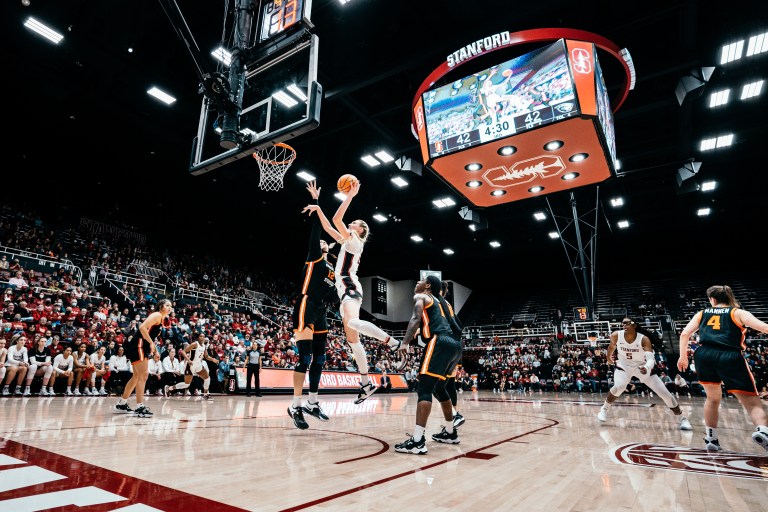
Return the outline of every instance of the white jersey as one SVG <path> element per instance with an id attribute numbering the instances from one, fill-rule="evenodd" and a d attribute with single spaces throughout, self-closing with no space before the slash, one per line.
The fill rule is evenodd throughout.
<path id="1" fill-rule="evenodd" d="M 12 345 L 8 350 L 5 366 L 18 366 L 22 363 L 28 363 L 28 352 L 26 346 L 24 346 L 19 350 L 16 345 Z"/>
<path id="2" fill-rule="evenodd" d="M 351 294 L 350 296 L 354 298 L 358 296 L 362 299 L 362 288 L 358 279 L 357 273 L 359 264 L 363 250 L 363 243 L 355 232 L 350 232 L 350 236 L 342 244 L 339 252 L 335 270 L 335 276 L 336 286 L 339 297 L 343 300 L 345 295 L 348 292 L 356 291 L 356 294 Z"/>
<path id="3" fill-rule="evenodd" d="M 93 352 L 90 357 L 90 361 L 93 366 L 97 368 L 101 368 L 106 362 L 106 358 L 102 355 L 103 356 L 99 357 L 98 352 Z"/>
<path id="4" fill-rule="evenodd" d="M 53 364 L 54 370 L 58 373 L 62 373 L 68 371 L 72 371 L 74 363 L 74 359 L 72 355 L 66 358 L 64 357 L 63 353 L 59 353 L 54 359 Z"/>
<path id="5" fill-rule="evenodd" d="M 632 342 L 625 341 L 625 332 L 621 329 L 618 333 L 618 340 L 616 346 L 617 359 L 621 367 L 638 367 L 646 364 L 645 355 L 645 351 L 642 346 L 642 340 L 645 336 L 636 332 L 636 339 Z"/>
<path id="6" fill-rule="evenodd" d="M 201 371 L 204 367 L 204 356 L 206 351 L 208 347 L 207 345 L 202 345 L 198 343 L 197 347 L 194 350 L 194 354 L 191 360 L 191 369 L 193 373 L 197 373 Z"/>
<path id="7" fill-rule="evenodd" d="M 75 359 L 79 365 L 84 366 L 86 366 L 89 359 L 90 359 L 88 354 L 85 352 L 81 353 L 83 354 L 77 353 L 74 354 Z"/>

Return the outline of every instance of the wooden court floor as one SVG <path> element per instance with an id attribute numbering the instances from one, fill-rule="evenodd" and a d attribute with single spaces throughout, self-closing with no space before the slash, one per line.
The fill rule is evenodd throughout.
<path id="1" fill-rule="evenodd" d="M 362 404 L 353 405 L 353 395 L 321 395 L 321 404 L 332 419 L 322 423 L 309 416 L 310 430 L 297 431 L 286 412 L 289 396 L 215 396 L 211 403 L 197 397 L 149 398 L 148 405 L 157 416 L 147 420 L 111 412 L 115 397 L 0 398 L 0 512 L 55 510 L 147 512 L 156 510 L 257 511 L 328 510 L 339 511 L 617 511 L 768 511 L 768 454 L 750 440 L 751 423 L 735 399 L 723 399 L 719 436 L 725 452 L 710 455 L 703 450 L 702 398 L 680 398 L 682 408 L 688 413 L 695 431 L 681 432 L 674 417 L 658 398 L 622 397 L 612 409 L 609 421 L 601 425 L 596 418 L 602 395 L 537 393 L 531 394 L 460 393 L 459 410 L 467 419 L 459 431 L 461 444 L 449 445 L 428 441 L 428 455 L 396 454 L 393 447 L 413 431 L 416 393 L 375 394 Z M 428 439 L 444 421 L 435 402 L 427 429 Z"/>

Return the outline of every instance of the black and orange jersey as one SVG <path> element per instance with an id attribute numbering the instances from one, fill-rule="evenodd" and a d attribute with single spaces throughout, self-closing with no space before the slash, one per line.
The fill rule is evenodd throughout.
<path id="1" fill-rule="evenodd" d="M 321 302 L 326 302 L 330 297 L 335 297 L 336 291 L 334 280 L 334 266 L 324 258 L 320 245 L 320 222 L 315 214 L 313 218 L 313 224 L 310 237 L 308 256 L 303 268 L 303 272 L 302 285 L 300 295 L 306 295 L 314 301 Z"/>
<path id="2" fill-rule="evenodd" d="M 717 348 L 723 348 L 733 350 L 743 350 L 745 346 L 744 342 L 745 338 L 746 328 L 735 319 L 735 311 L 739 308 L 733 307 L 711 307 L 705 309 L 699 313 L 701 315 L 700 319 L 699 332 L 700 344 Z"/>
<path id="3" fill-rule="evenodd" d="M 422 339 L 426 341 L 430 339 L 435 335 L 443 335 L 452 336 L 452 331 L 448 320 L 442 307 L 441 303 L 429 294 L 425 294 L 426 299 L 422 313 L 420 332 Z"/>

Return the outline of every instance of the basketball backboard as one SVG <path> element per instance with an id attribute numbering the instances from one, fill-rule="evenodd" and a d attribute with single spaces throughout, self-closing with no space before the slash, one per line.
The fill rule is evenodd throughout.
<path id="1" fill-rule="evenodd" d="M 222 144 L 220 134 L 222 113 L 211 106 L 207 100 L 203 99 L 197 134 L 194 140 L 190 169 L 192 175 L 202 174 L 252 154 L 256 151 L 279 142 L 283 142 L 316 128 L 319 124 L 322 87 L 317 81 L 318 36 L 307 33 L 294 43 L 277 52 L 271 53 L 268 58 L 245 67 L 242 102 L 239 114 L 237 146 L 229 148 Z"/>

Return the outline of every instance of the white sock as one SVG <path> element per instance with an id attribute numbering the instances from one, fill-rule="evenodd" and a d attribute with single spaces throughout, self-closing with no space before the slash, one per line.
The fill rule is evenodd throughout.
<path id="1" fill-rule="evenodd" d="M 612 402 L 608 402 L 606 399 L 606 401 L 603 405 L 603 407 L 607 409 L 613 405 Z"/>
<path id="2" fill-rule="evenodd" d="M 300 406 L 301 408 L 301 395 L 299 395 L 293 397 L 292 407 L 297 410 Z"/>
<path id="3" fill-rule="evenodd" d="M 376 339 L 380 341 L 388 341 L 390 336 L 376 325 L 370 322 L 357 318 L 349 321 L 348 325 L 352 328 L 365 335 Z"/>
<path id="4" fill-rule="evenodd" d="M 708 439 L 718 439 L 717 434 L 717 428 L 713 427 L 705 427 L 705 431 L 706 431 L 705 437 Z"/>
<path id="5" fill-rule="evenodd" d="M 118 401 L 118 405 L 123 405 L 127 403 L 127 400 L 121 397 L 120 397 Z"/>
<path id="6" fill-rule="evenodd" d="M 314 404 L 314 405 L 318 404 L 318 392 L 309 392 L 309 396 L 308 401 L 309 404 Z"/>
<path id="7" fill-rule="evenodd" d="M 361 342 L 351 343 L 349 344 L 353 354 L 355 361 L 355 363 L 361 376 L 363 386 L 369 382 L 368 375 L 368 365 L 366 353 L 364 348 Z"/>
<path id="8" fill-rule="evenodd" d="M 136 409 L 138 409 L 144 407 L 143 404 L 144 403 L 137 403 L 136 405 Z"/>
<path id="9" fill-rule="evenodd" d="M 454 429 L 453 424 L 452 422 L 447 422 L 447 424 L 445 427 L 446 432 L 450 434 L 453 433 Z"/>
<path id="10" fill-rule="evenodd" d="M 457 412 L 454 406 L 452 406 L 452 414 L 454 417 L 457 413 Z"/>
<path id="11" fill-rule="evenodd" d="M 425 431 L 425 427 L 423 427 L 416 425 L 414 429 L 413 439 L 417 441 L 423 439 L 424 437 Z"/>

